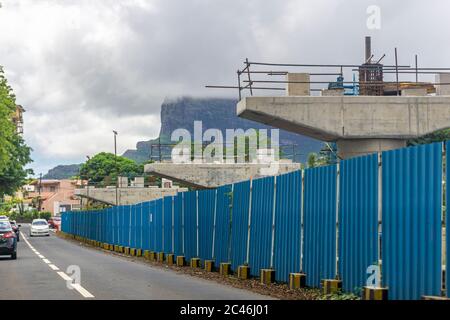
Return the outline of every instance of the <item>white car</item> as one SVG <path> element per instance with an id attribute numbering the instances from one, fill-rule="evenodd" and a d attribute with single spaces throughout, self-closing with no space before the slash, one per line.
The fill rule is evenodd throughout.
<path id="1" fill-rule="evenodd" d="M 0 215 L 0 221 L 9 221 L 9 220 L 8 216 L 4 215 Z"/>
<path id="2" fill-rule="evenodd" d="M 30 237 L 37 236 L 49 236 L 50 234 L 49 230 L 49 226 L 46 220 L 44 219 L 34 219 L 31 224 L 30 229 Z"/>

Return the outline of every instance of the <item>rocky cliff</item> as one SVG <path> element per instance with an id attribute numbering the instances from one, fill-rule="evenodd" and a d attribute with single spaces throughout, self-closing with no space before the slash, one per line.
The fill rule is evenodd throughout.
<path id="1" fill-rule="evenodd" d="M 232 99 L 216 99 L 206 98 L 202 99 L 194 98 L 181 98 L 177 100 L 164 102 L 161 108 L 161 128 L 160 133 L 161 143 L 170 143 L 170 136 L 175 129 L 182 128 L 186 129 L 193 134 L 194 121 L 202 121 L 204 131 L 210 128 L 221 129 L 225 140 L 225 130 L 241 128 L 245 130 L 250 128 L 261 129 L 271 129 L 271 127 L 255 122 L 240 118 L 236 114 L 236 105 L 237 101 Z M 322 146 L 321 142 L 304 136 L 280 130 L 280 143 L 283 153 L 289 157 L 294 153 L 296 162 L 305 162 L 309 153 L 314 152 L 318 152 Z M 138 142 L 135 150 L 128 150 L 123 155 L 138 162 L 148 161 L 150 154 L 157 157 L 159 152 L 158 143 L 158 138 L 153 140 Z M 162 147 L 162 154 L 170 154 L 170 150 L 166 149 Z"/>

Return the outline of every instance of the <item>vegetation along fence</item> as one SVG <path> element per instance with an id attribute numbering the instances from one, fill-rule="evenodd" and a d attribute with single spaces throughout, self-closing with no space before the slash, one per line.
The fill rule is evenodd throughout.
<path id="1" fill-rule="evenodd" d="M 419 299 L 424 295 L 440 296 L 450 284 L 450 277 L 444 277 L 445 261 L 448 267 L 449 238 L 445 242 L 445 210 L 444 201 L 450 198 L 448 187 L 444 196 L 445 180 L 450 179 L 449 157 L 444 167 L 445 150 L 449 150 L 450 144 L 437 143 L 385 152 L 343 161 L 336 165 L 303 170 L 277 176 L 241 182 L 209 190 L 187 192 L 157 200 L 133 205 L 113 207 L 98 211 L 63 213 L 62 231 L 71 234 L 106 243 L 141 249 L 215 261 L 216 265 L 229 261 L 234 271 L 240 265 L 248 264 L 252 276 L 259 276 L 260 269 L 274 269 L 276 281 L 287 282 L 290 273 L 305 272 L 308 286 L 319 287 L 321 279 L 341 279 L 344 291 L 357 293 L 365 285 L 370 273 L 379 268 L 381 285 L 389 288 L 389 299 Z M 442 249 L 446 242 L 447 250 Z"/>

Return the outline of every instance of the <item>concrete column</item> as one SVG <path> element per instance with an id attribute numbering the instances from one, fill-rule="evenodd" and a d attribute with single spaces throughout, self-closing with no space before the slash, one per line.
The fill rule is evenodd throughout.
<path id="1" fill-rule="evenodd" d="M 438 85 L 437 87 L 436 85 L 437 92 L 435 93 L 439 96 L 446 96 L 450 95 L 450 85 L 441 85 L 443 86 Z M 450 83 L 450 73 L 441 73 L 436 75 L 436 83 Z"/>
<path id="2" fill-rule="evenodd" d="M 406 147 L 406 140 L 398 139 L 347 139 L 343 140 L 338 140 L 337 143 L 338 152 L 338 156 L 343 159 L 347 159 L 351 158 L 370 154 L 385 151 L 403 148 Z"/>
<path id="3" fill-rule="evenodd" d="M 287 91 L 286 91 L 288 96 L 309 96 L 310 94 L 310 75 L 306 73 L 287 73 L 286 78 L 287 82 L 288 81 L 307 82 L 309 83 L 287 83 Z"/>
<path id="4" fill-rule="evenodd" d="M 118 187 L 121 188 L 127 188 L 128 186 L 128 178 L 126 177 L 118 177 Z"/>
<path id="5" fill-rule="evenodd" d="M 144 177 L 135 177 L 134 180 L 133 186 L 135 187 L 144 188 L 144 186 L 145 182 Z"/>

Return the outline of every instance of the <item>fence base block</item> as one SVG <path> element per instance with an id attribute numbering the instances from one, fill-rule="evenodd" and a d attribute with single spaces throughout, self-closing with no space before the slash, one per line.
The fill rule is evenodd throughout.
<path id="1" fill-rule="evenodd" d="M 167 264 L 171 266 L 174 265 L 174 264 L 175 260 L 174 262 L 175 257 L 174 254 L 167 254 L 166 259 Z"/>
<path id="2" fill-rule="evenodd" d="M 306 286 L 306 274 L 302 273 L 290 273 L 289 276 L 289 288 L 292 290 L 294 290 L 307 287 Z"/>
<path id="3" fill-rule="evenodd" d="M 261 269 L 260 272 L 260 282 L 263 284 L 269 285 L 275 281 L 275 270 L 271 269 Z"/>
<path id="4" fill-rule="evenodd" d="M 124 249 L 124 253 L 127 255 L 131 254 L 130 253 L 130 248 L 129 247 L 125 247 Z"/>
<path id="5" fill-rule="evenodd" d="M 134 248 L 130 248 L 130 255 L 132 256 L 136 256 L 136 249 Z"/>
<path id="6" fill-rule="evenodd" d="M 136 249 L 136 255 L 137 257 L 141 257 L 142 255 L 142 249 Z"/>
<path id="7" fill-rule="evenodd" d="M 342 282 L 341 280 L 333 279 L 324 279 L 321 281 L 322 291 L 323 289 L 323 294 L 333 294 L 338 292 L 341 291 L 342 287 Z"/>
<path id="8" fill-rule="evenodd" d="M 421 300 L 435 300 L 450 301 L 450 298 L 448 298 L 440 296 L 422 296 Z"/>
<path id="9" fill-rule="evenodd" d="M 219 271 L 220 275 L 224 276 L 228 276 L 230 273 L 231 267 L 231 263 L 220 263 Z"/>
<path id="10" fill-rule="evenodd" d="M 109 244 L 109 248 L 107 248 L 111 251 L 115 250 L 114 249 L 114 246 L 111 244 Z"/>
<path id="11" fill-rule="evenodd" d="M 190 265 L 193 268 L 199 268 L 200 266 L 200 258 L 191 258 Z"/>
<path id="12" fill-rule="evenodd" d="M 114 250 L 115 252 L 119 252 L 119 246 L 118 245 L 114 245 Z"/>
<path id="13" fill-rule="evenodd" d="M 119 246 L 119 253 L 123 253 L 124 251 L 124 250 L 123 246 Z"/>
<path id="14" fill-rule="evenodd" d="M 214 270 L 214 261 L 212 260 L 205 260 L 204 263 L 204 267 L 205 271 L 209 272 L 213 272 Z"/>
<path id="15" fill-rule="evenodd" d="M 144 250 L 143 255 L 143 257 L 147 260 L 149 260 L 150 256 L 150 251 L 148 250 Z"/>
<path id="16" fill-rule="evenodd" d="M 177 256 L 176 260 L 176 264 L 178 267 L 182 267 L 185 266 L 185 257 L 183 256 Z"/>
<path id="17" fill-rule="evenodd" d="M 362 296 L 362 300 L 388 300 L 388 288 L 372 287 L 363 287 Z"/>
<path id="18" fill-rule="evenodd" d="M 108 250 L 109 250 L 109 244 L 105 243 L 103 245 L 103 249 Z"/>
<path id="19" fill-rule="evenodd" d="M 158 252 L 157 255 L 157 261 L 161 263 L 164 262 L 164 258 L 165 258 L 164 252 Z"/>
<path id="20" fill-rule="evenodd" d="M 237 275 L 239 279 L 244 280 L 248 279 L 250 274 L 250 270 L 249 266 L 243 265 L 242 266 L 238 266 L 238 270 Z"/>
<path id="21" fill-rule="evenodd" d="M 154 262 L 155 260 L 156 262 L 156 252 L 152 251 L 150 251 L 149 258 L 149 260 Z"/>

